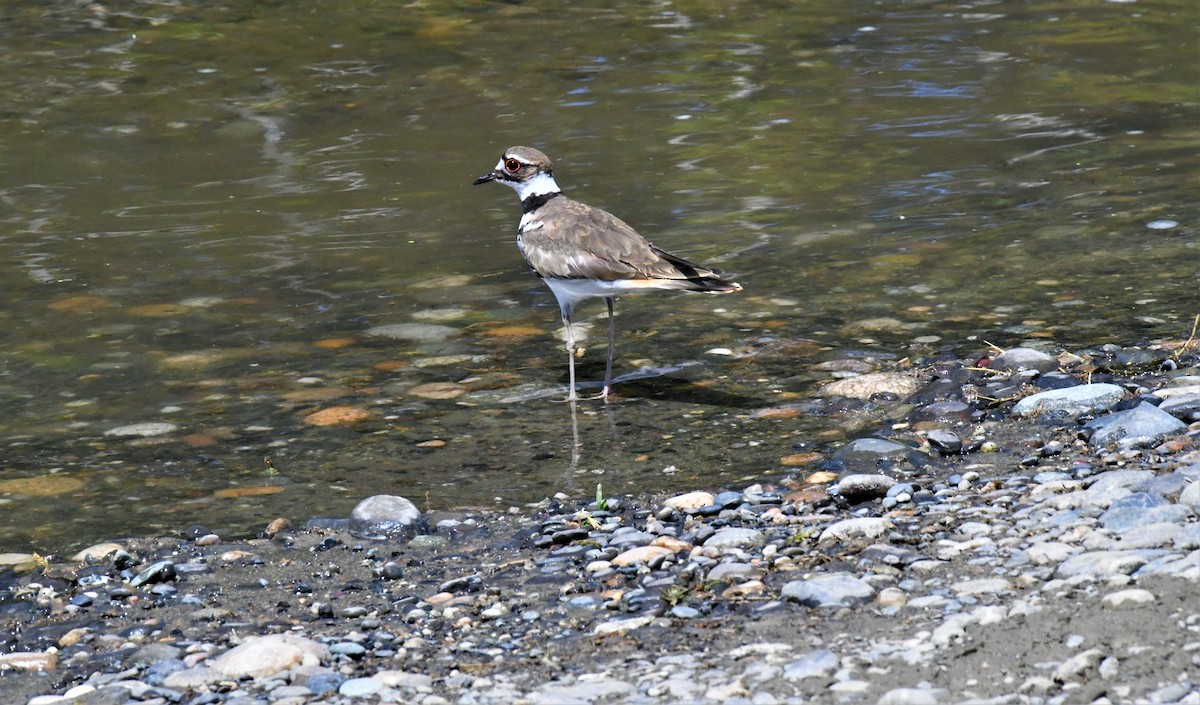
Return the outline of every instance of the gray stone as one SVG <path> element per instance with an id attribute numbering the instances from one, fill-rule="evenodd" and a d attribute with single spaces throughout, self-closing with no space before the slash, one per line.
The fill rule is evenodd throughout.
<path id="1" fill-rule="evenodd" d="M 1094 448 L 1118 444 L 1124 447 L 1153 445 L 1169 434 L 1185 429 L 1188 426 L 1178 419 L 1146 402 L 1142 402 L 1135 408 L 1111 414 L 1091 421 L 1084 427 L 1094 431 L 1089 442 Z"/>
<path id="2" fill-rule="evenodd" d="M 1042 373 L 1054 370 L 1059 366 L 1057 358 L 1046 353 L 1030 348 L 1019 347 L 1006 350 L 993 358 L 988 366 L 991 370 L 1005 371 L 1035 370 Z"/>
<path id="3" fill-rule="evenodd" d="M 617 548 L 622 549 L 630 547 L 647 545 L 656 538 L 654 535 L 643 531 L 633 530 L 626 528 L 623 530 L 618 530 L 611 535 L 608 540 L 608 545 Z"/>
<path id="4" fill-rule="evenodd" d="M 930 462 L 930 457 L 909 446 L 885 439 L 867 437 L 857 439 L 848 443 L 833 454 L 831 460 L 845 468 L 845 475 L 858 473 L 869 474 L 876 474 L 895 465 L 904 465 L 914 467 L 923 467 Z"/>
<path id="5" fill-rule="evenodd" d="M 414 690 L 422 690 L 432 688 L 433 678 L 427 674 L 393 670 L 377 672 L 372 678 L 378 680 L 388 687 L 400 689 Z"/>
<path id="6" fill-rule="evenodd" d="M 360 644 L 355 642 L 346 641 L 336 643 L 329 647 L 330 653 L 336 655 L 344 655 L 356 659 L 361 658 L 366 652 L 366 648 Z"/>
<path id="7" fill-rule="evenodd" d="M 953 455 L 960 454 L 963 448 L 963 444 L 960 438 L 955 434 L 947 431 L 939 430 L 933 430 L 928 433 L 926 437 L 930 445 L 938 452 L 943 455 Z"/>
<path id="8" fill-rule="evenodd" d="M 875 590 L 870 584 L 848 573 L 820 574 L 806 580 L 797 580 L 786 583 L 781 590 L 781 597 L 809 607 L 846 607 L 860 605 L 870 601 L 875 596 Z"/>
<path id="9" fill-rule="evenodd" d="M 1040 392 L 1023 398 L 1014 405 L 1011 413 L 1015 416 L 1027 416 L 1050 413 L 1072 414 L 1095 413 L 1108 410 L 1117 404 L 1125 395 L 1124 389 L 1116 385 L 1108 384 L 1089 384 Z"/>
<path id="10" fill-rule="evenodd" d="M 1184 394 L 1169 397 L 1158 406 L 1159 409 L 1185 422 L 1200 420 L 1200 394 Z"/>
<path id="11" fill-rule="evenodd" d="M 731 548 L 757 546 L 764 544 L 763 533 L 754 529 L 735 527 L 727 527 L 717 531 L 704 542 L 704 547 Z"/>
<path id="12" fill-rule="evenodd" d="M 403 497 L 391 495 L 376 495 L 363 500 L 352 510 L 349 521 L 349 530 L 353 535 L 374 538 L 392 538 L 410 536 L 419 529 L 420 512 L 411 501 Z"/>
<path id="13" fill-rule="evenodd" d="M 1108 509 L 1099 519 L 1100 525 L 1113 532 L 1121 533 L 1159 523 L 1181 523 L 1192 516 L 1193 510 L 1188 505 L 1168 503 L 1165 499 L 1153 494 L 1136 492 L 1113 502 Z"/>
<path id="14" fill-rule="evenodd" d="M 183 652 L 180 648 L 162 642 L 154 642 L 140 647 L 123 661 L 128 666 L 147 666 L 158 662 L 179 659 Z"/>
<path id="15" fill-rule="evenodd" d="M 798 681 L 813 678 L 822 678 L 827 677 L 834 673 L 839 667 L 839 659 L 834 653 L 828 650 L 820 650 L 809 653 L 783 667 L 783 677 L 790 681 Z"/>
<path id="16" fill-rule="evenodd" d="M 1056 572 L 1057 577 L 1066 578 L 1083 575 L 1102 578 L 1131 574 L 1147 562 L 1145 557 L 1134 551 L 1111 550 L 1113 551 L 1095 551 L 1074 555 L 1061 562 Z"/>
<path id="17" fill-rule="evenodd" d="M 357 698 L 363 698 L 374 697 L 385 687 L 383 683 L 373 678 L 352 678 L 342 683 L 337 692 L 344 697 Z"/>
<path id="18" fill-rule="evenodd" d="M 1130 488 L 1138 485 L 1153 478 L 1154 472 L 1146 470 L 1117 470 L 1101 474 L 1088 488 L 1081 493 L 1082 505 L 1102 508 L 1106 508 L 1116 501 L 1133 493 Z"/>
<path id="19" fill-rule="evenodd" d="M 762 577 L 762 571 L 758 568 L 747 563 L 735 562 L 728 562 L 719 564 L 711 569 L 706 577 L 710 581 L 735 581 L 739 582 Z"/>

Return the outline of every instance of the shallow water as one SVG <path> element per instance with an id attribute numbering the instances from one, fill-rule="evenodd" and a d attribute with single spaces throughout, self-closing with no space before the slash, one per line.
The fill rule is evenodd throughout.
<path id="1" fill-rule="evenodd" d="M 827 376 L 812 365 L 849 356 L 890 358 L 1036 341 L 1059 346 L 1185 338 L 1200 307 L 1197 208 L 1198 13 L 1193 3 L 902 4 L 632 3 L 565 10 L 550 4 L 239 3 L 232 7 L 123 2 L 0 4 L 0 283 L 7 300 L 0 312 L 0 432 L 0 549 L 58 550 L 113 536 L 172 530 L 197 521 L 225 534 L 253 530 L 273 518 L 345 513 L 363 495 L 389 491 L 432 507 L 532 501 L 561 490 L 584 494 L 734 484 L 786 475 L 781 456 L 842 441 L 859 425 L 844 418 L 754 419 L 754 410 L 808 398 Z M 733 271 L 747 291 L 732 297 L 660 296 L 620 300 L 618 374 L 648 368 L 645 377 L 619 386 L 622 402 L 579 408 L 580 457 L 573 463 L 569 409 L 544 395 L 566 381 L 554 300 L 525 269 L 512 241 L 520 209 L 508 189 L 470 187 L 508 144 L 538 145 L 555 157 L 559 181 L 572 196 L 612 210 L 667 249 Z M 340 405 L 370 412 L 352 426 L 313 426 L 307 415 Z M 150 439 L 105 435 L 117 426 L 169 421 L 179 429 Z M 403 322 L 450 327 L 407 329 L 421 340 L 367 336 L 369 328 Z M 603 376 L 603 351 L 589 350 L 580 373 L 588 381 Z M 440 400 L 412 393 L 445 382 Z"/>

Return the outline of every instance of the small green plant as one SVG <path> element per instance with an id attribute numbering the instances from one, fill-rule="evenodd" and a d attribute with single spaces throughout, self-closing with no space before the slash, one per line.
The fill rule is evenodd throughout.
<path id="1" fill-rule="evenodd" d="M 598 510 L 603 511 L 608 510 L 608 502 L 603 493 L 602 488 L 602 484 L 598 483 L 596 487 L 596 500 L 595 502 Z"/>
<path id="2" fill-rule="evenodd" d="M 664 589 L 661 594 L 661 599 L 668 605 L 673 607 L 682 603 L 687 598 L 689 591 L 685 586 L 673 585 Z"/>

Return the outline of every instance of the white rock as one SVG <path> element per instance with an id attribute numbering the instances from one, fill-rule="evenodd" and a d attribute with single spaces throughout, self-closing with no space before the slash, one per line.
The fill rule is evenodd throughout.
<path id="1" fill-rule="evenodd" d="M 1078 547 L 1056 541 L 1048 541 L 1031 544 L 1025 551 L 1032 561 L 1039 565 L 1056 564 L 1061 562 L 1071 555 L 1080 551 Z"/>
<path id="2" fill-rule="evenodd" d="M 1148 604 L 1153 604 L 1156 600 L 1155 595 L 1147 590 L 1139 588 L 1132 588 L 1111 593 L 1105 596 L 1102 601 L 1106 607 L 1115 608 Z"/>
<path id="3" fill-rule="evenodd" d="M 290 633 L 253 637 L 207 663 L 210 668 L 229 678 L 257 678 L 275 674 L 296 666 L 314 665 L 331 657 L 327 647 L 315 641 Z"/>
<path id="4" fill-rule="evenodd" d="M 754 529 L 737 527 L 727 527 L 718 530 L 703 543 L 706 548 L 731 548 L 750 547 L 762 545 L 765 541 L 762 532 Z"/>
<path id="5" fill-rule="evenodd" d="M 597 636 L 605 636 L 613 634 L 623 634 L 650 624 L 655 620 L 655 616 L 643 616 L 634 618 L 610 620 L 597 625 L 593 630 L 593 634 Z"/>
<path id="6" fill-rule="evenodd" d="M 952 585 L 952 589 L 959 595 L 977 595 L 994 594 L 1012 589 L 1009 581 L 1003 578 L 986 578 L 959 582 Z"/>
<path id="7" fill-rule="evenodd" d="M 429 675 L 421 673 L 414 673 L 392 670 L 386 670 L 374 674 L 371 678 L 380 681 L 383 685 L 393 688 L 406 688 L 414 690 L 426 690 L 432 688 L 433 680 Z"/>
<path id="8" fill-rule="evenodd" d="M 884 693 L 877 702 L 878 705 L 937 705 L 947 699 L 949 695 L 949 691 L 941 689 L 897 688 Z"/>
<path id="9" fill-rule="evenodd" d="M 163 422 L 149 422 L 123 426 L 111 429 L 105 432 L 106 436 L 129 437 L 149 437 L 167 434 L 173 432 L 179 428 L 177 425 Z"/>
<path id="10" fill-rule="evenodd" d="M 1054 672 L 1053 679 L 1061 684 L 1078 678 L 1099 664 L 1104 657 L 1103 652 L 1098 649 L 1090 649 L 1073 656 L 1064 661 Z"/>
<path id="11" fill-rule="evenodd" d="M 696 491 L 675 496 L 668 499 L 663 502 L 664 506 L 678 510 L 695 509 L 713 504 L 715 500 L 714 494 L 704 491 Z"/>
<path id="12" fill-rule="evenodd" d="M 1014 405 L 1011 414 L 1015 416 L 1028 416 L 1053 412 L 1078 413 L 1089 413 L 1107 410 L 1117 404 L 1125 395 L 1124 388 L 1111 384 L 1091 384 L 1039 392 L 1023 398 Z"/>

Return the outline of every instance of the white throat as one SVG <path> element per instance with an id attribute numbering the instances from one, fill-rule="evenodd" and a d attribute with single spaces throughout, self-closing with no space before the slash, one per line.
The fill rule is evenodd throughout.
<path id="1" fill-rule="evenodd" d="M 503 181 L 503 183 L 515 189 L 519 198 L 522 202 L 532 196 L 537 196 L 561 192 L 554 179 L 550 174 L 543 173 L 539 173 L 528 181 L 520 182 Z"/>

